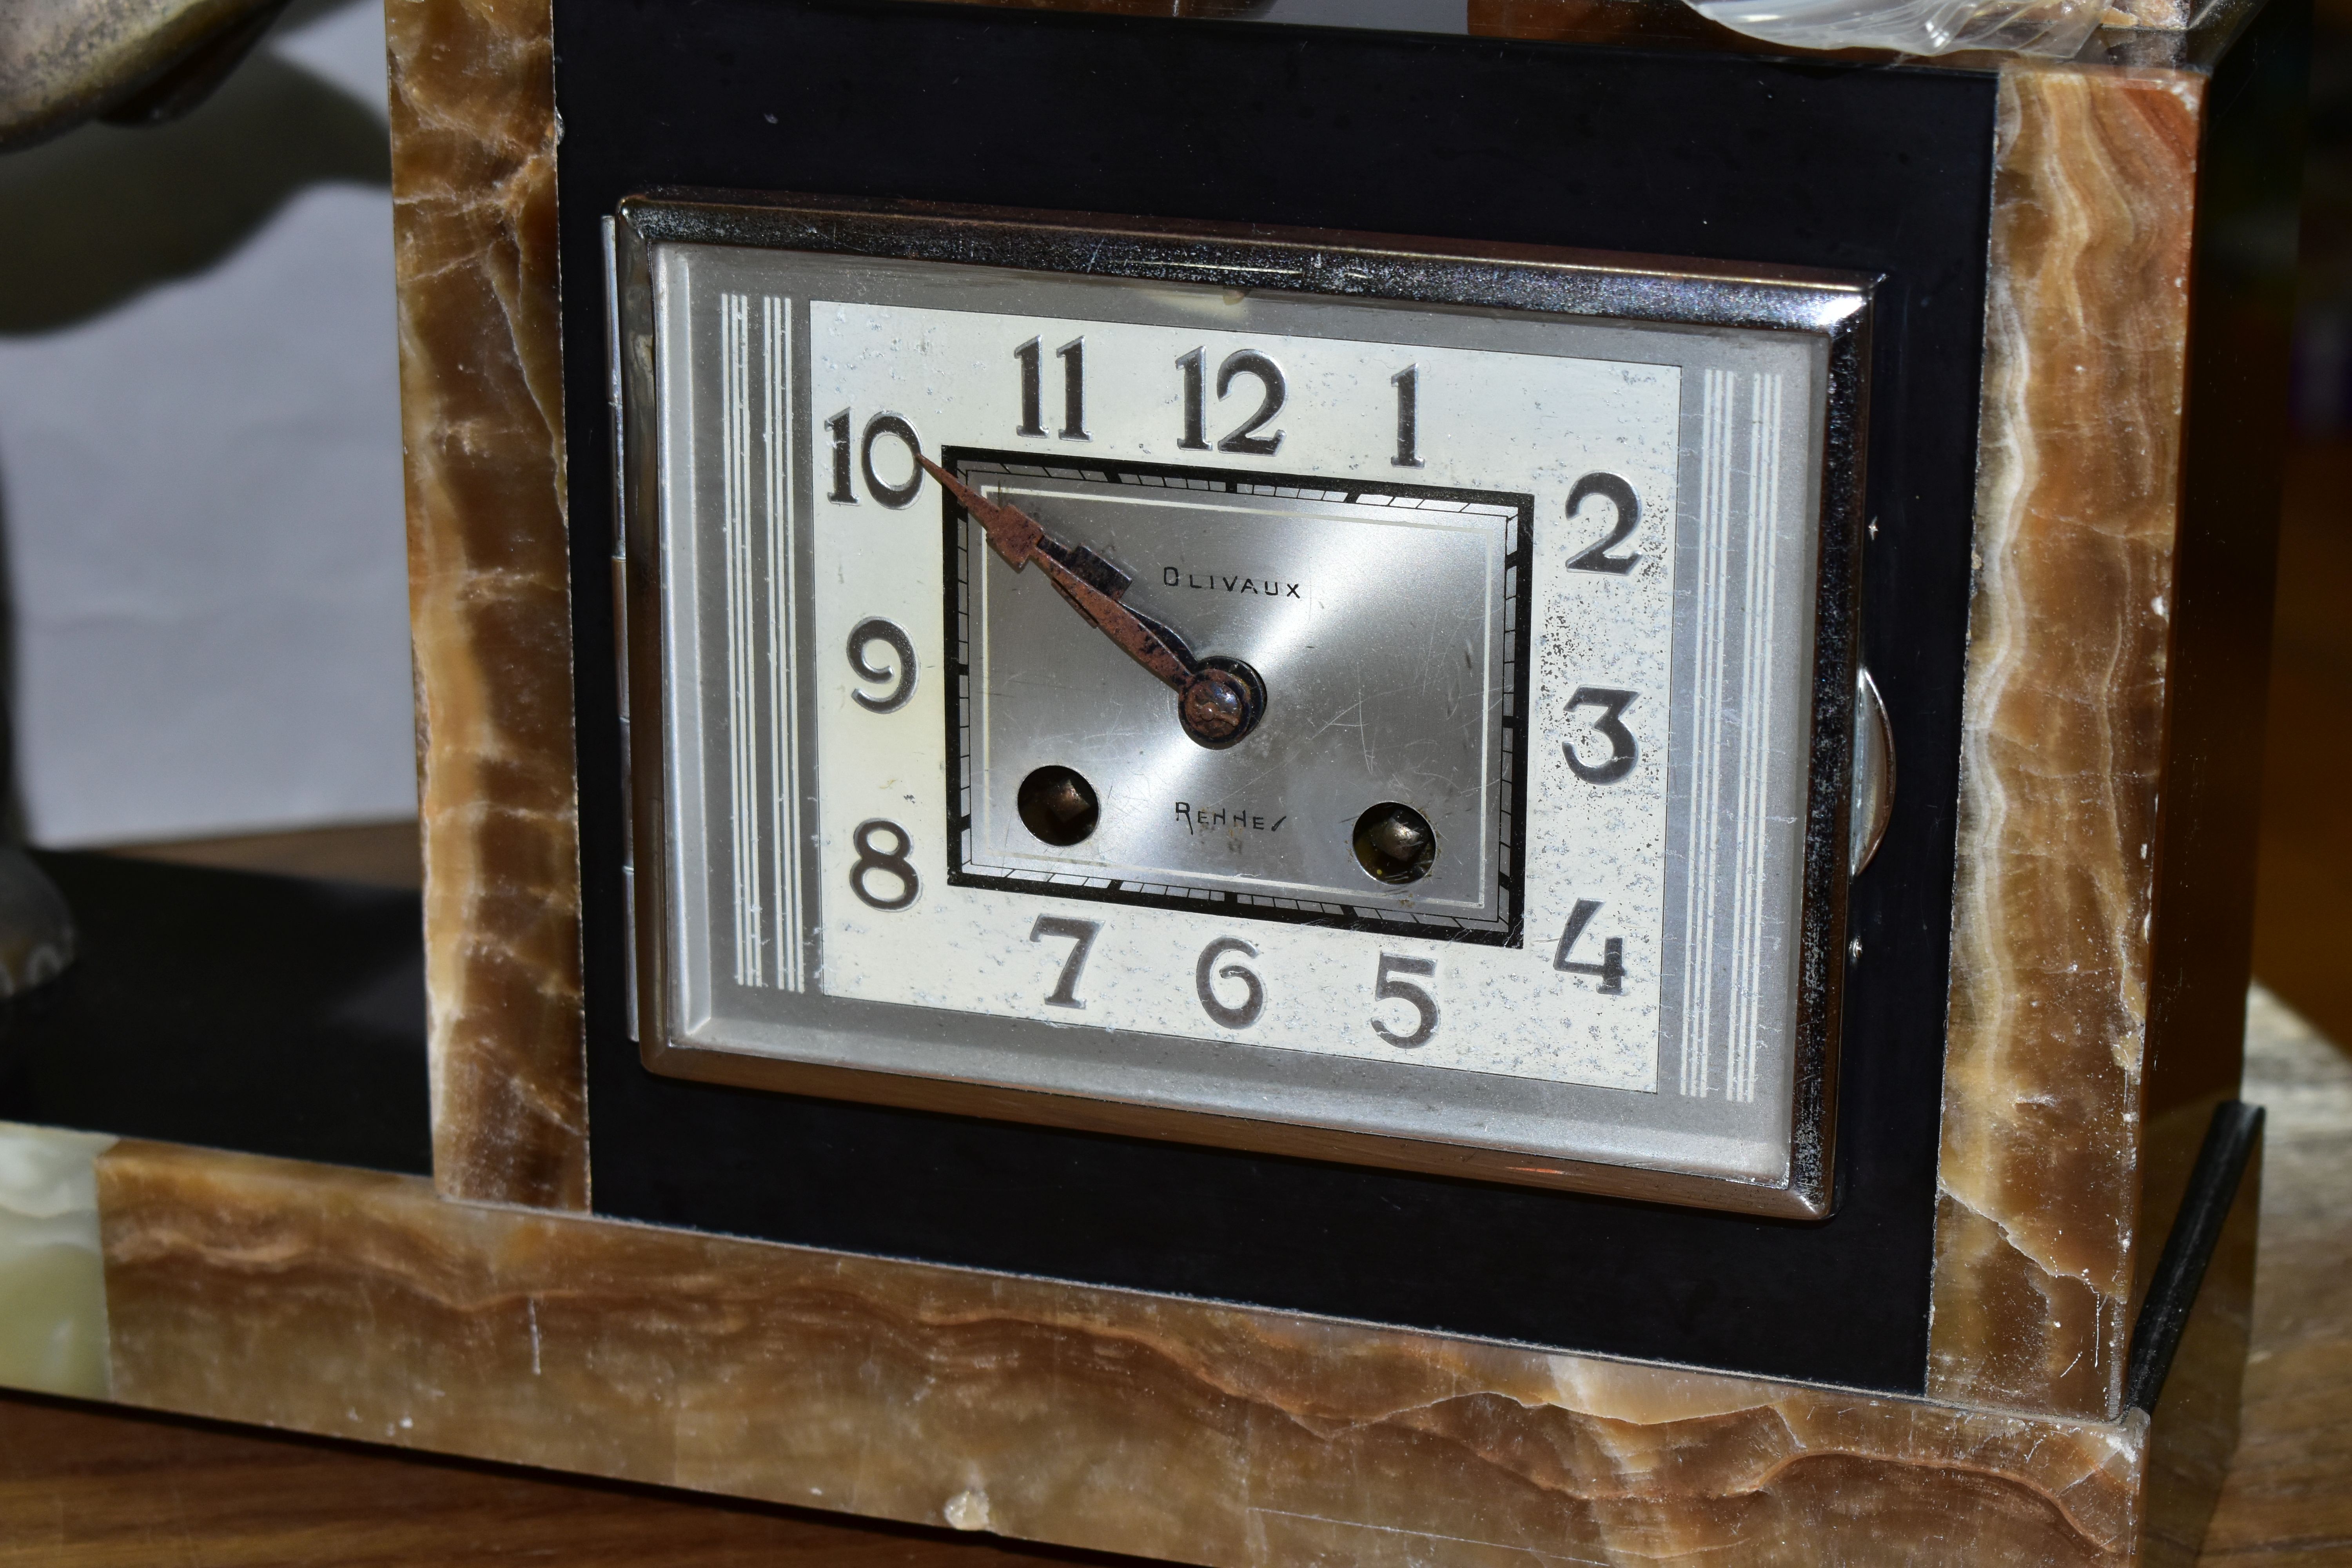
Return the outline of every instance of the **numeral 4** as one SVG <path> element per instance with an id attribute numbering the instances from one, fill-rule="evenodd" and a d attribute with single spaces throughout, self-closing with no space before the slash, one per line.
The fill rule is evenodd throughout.
<path id="1" fill-rule="evenodd" d="M 1590 921 L 1601 906 L 1601 901 L 1581 898 L 1575 905 L 1559 942 L 1552 965 L 1555 971 L 1595 976 L 1601 981 L 1596 990 L 1599 994 L 1614 995 L 1622 994 L 1625 972 L 1622 938 L 1612 936 L 1604 940 L 1601 963 L 1570 959 L 1570 952 L 1585 931 Z"/>

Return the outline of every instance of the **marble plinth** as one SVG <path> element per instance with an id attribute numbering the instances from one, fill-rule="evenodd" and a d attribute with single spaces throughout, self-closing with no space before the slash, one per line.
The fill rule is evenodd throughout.
<path id="1" fill-rule="evenodd" d="M 116 1399 L 159 1409 L 1197 1563 L 1807 1564 L 1822 1562 L 2059 1565 L 2144 1563 L 2152 1424 L 2137 1411 L 2113 1424 L 1960 1407 L 1621 1363 L 1178 1300 L 442 1201 L 424 1181 L 127 1142 L 98 1161 Z"/>
<path id="2" fill-rule="evenodd" d="M 2343 1223 L 2332 1200 L 2352 1163 L 2352 1067 L 2260 992 L 2249 1015 L 2250 1097 L 2280 1108 L 2287 1184 L 2268 1194 L 2250 1166 L 2155 1411 L 2103 1422 L 1877 1396 L 1181 1300 L 448 1201 L 424 1180 L 148 1142 L 74 1142 L 67 1164 L 95 1202 L 37 1205 L 86 1217 L 102 1248 L 111 1398 L 133 1405 L 364 1441 L 1198 1563 L 1264 1568 L 1304 1563 L 1442 1568 L 1550 1564 L 2188 1565 L 2232 1449 L 2249 1329 L 2256 1205 L 2284 1222 L 2298 1246 L 2265 1253 L 2270 1347 L 2306 1377 L 2330 1373 L 2343 1348 L 2321 1294 L 2340 1285 Z M 2236 1489 L 2309 1487 L 2312 1410 L 2270 1375 L 2272 1439 Z"/>

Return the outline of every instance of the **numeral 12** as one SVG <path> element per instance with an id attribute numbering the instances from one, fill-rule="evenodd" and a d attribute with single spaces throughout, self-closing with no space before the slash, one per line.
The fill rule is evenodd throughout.
<path id="1" fill-rule="evenodd" d="M 1261 404 L 1247 420 L 1216 443 L 1219 451 L 1271 456 L 1279 447 L 1284 433 L 1278 430 L 1267 437 L 1255 434 L 1276 416 L 1286 400 L 1286 382 L 1278 363 L 1259 350 L 1246 349 L 1235 351 L 1222 362 L 1216 378 L 1216 395 L 1223 400 L 1236 376 L 1247 375 L 1260 383 Z M 1202 351 L 1195 348 L 1175 360 L 1182 374 L 1183 435 L 1178 445 L 1181 449 L 1208 450 L 1205 436 L 1205 369 Z"/>

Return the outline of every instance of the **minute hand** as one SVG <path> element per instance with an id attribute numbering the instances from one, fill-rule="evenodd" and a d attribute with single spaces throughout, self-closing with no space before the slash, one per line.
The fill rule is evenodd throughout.
<path id="1" fill-rule="evenodd" d="M 1016 507 L 986 499 L 925 457 L 918 460 L 982 527 L 992 547 L 1017 573 L 1034 561 L 1073 609 L 1180 696 L 1202 675 L 1202 665 L 1181 636 L 1171 628 L 1123 605 L 1122 598 L 1132 579 L 1085 546 L 1060 542 Z"/>

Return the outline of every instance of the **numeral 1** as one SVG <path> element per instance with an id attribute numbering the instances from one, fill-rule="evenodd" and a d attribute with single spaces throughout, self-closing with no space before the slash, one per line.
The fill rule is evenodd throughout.
<path id="1" fill-rule="evenodd" d="M 1058 436 L 1064 439 L 1088 440 L 1084 427 L 1083 361 L 1083 338 L 1074 340 L 1056 350 L 1056 357 L 1062 360 L 1064 368 L 1064 423 Z"/>
<path id="2" fill-rule="evenodd" d="M 825 426 L 830 437 L 832 485 L 828 500 L 839 504 L 856 504 L 856 498 L 851 489 L 850 413 L 845 409 L 825 420 Z"/>
<path id="3" fill-rule="evenodd" d="M 1020 366 L 1022 418 L 1015 433 L 1019 437 L 1043 437 L 1046 433 L 1042 425 L 1041 363 L 1041 341 L 1033 337 L 1015 350 L 1014 355 Z"/>
<path id="4" fill-rule="evenodd" d="M 1391 378 L 1396 389 L 1396 452 L 1391 466 L 1412 468 L 1423 467 L 1417 455 L 1417 366 L 1409 366 Z"/>
<path id="5" fill-rule="evenodd" d="M 1181 449 L 1207 450 L 1204 432 L 1204 403 L 1205 397 L 1203 352 L 1196 349 L 1178 358 L 1175 363 L 1181 369 L 1183 377 L 1183 436 L 1178 444 Z"/>

